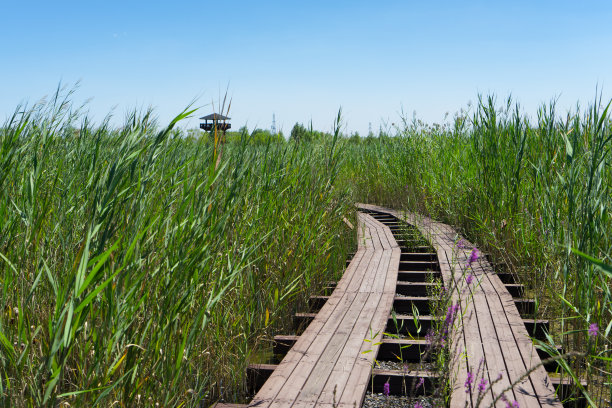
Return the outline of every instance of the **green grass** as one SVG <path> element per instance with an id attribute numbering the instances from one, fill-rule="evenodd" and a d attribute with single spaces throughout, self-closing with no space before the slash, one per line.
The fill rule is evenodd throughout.
<path id="1" fill-rule="evenodd" d="M 124 127 L 115 130 L 107 124 L 93 126 L 71 106 L 68 95 L 59 92 L 50 101 L 27 108 L 20 106 L 0 131 L 0 406 L 58 406 L 68 402 L 71 406 L 198 406 L 222 397 L 229 401 L 244 399 L 244 373 L 249 356 L 265 345 L 264 340 L 274 331 L 286 327 L 289 315 L 333 274 L 341 270 L 354 239 L 342 218 L 354 219 L 354 210 L 347 194 L 335 188 L 339 157 L 332 140 L 312 147 L 283 143 L 250 145 L 247 139 L 225 146 L 219 167 L 210 142 L 204 138 L 184 138 L 172 127 L 191 111 L 182 112 L 168 127 L 157 131 L 150 112 L 129 114 Z"/>
<path id="2" fill-rule="evenodd" d="M 550 342 L 585 355 L 571 360 L 564 370 L 589 379 L 592 403 L 602 405 L 612 395 L 610 325 L 612 318 L 610 274 L 612 221 L 611 124 L 605 105 L 599 99 L 588 109 L 560 115 L 552 104 L 543 107 L 532 122 L 510 100 L 498 105 L 493 98 L 483 99 L 471 111 L 459 113 L 451 124 L 429 126 L 405 119 L 395 135 L 376 138 L 346 138 L 317 132 L 316 137 L 285 142 L 269 137 L 253 138 L 235 133 L 223 149 L 215 149 L 208 138 L 186 136 L 174 126 L 191 111 L 182 112 L 167 128 L 159 129 L 151 112 L 132 112 L 121 128 L 91 124 L 70 101 L 71 95 L 59 91 L 51 100 L 28 108 L 21 105 L 0 130 L 0 406 L 153 406 L 198 406 L 222 398 L 233 403 L 246 400 L 244 368 L 251 357 L 261 354 L 270 336 L 289 328 L 290 313 L 305 309 L 307 298 L 342 270 L 347 254 L 354 248 L 356 236 L 343 220 L 345 216 L 355 225 L 354 201 L 374 203 L 422 213 L 448 223 L 514 271 L 539 301 L 539 315 L 553 320 Z M 586 329 L 597 323 L 600 335 L 589 336 Z"/>
<path id="3" fill-rule="evenodd" d="M 588 109 L 562 114 L 556 111 L 554 103 L 541 107 L 536 121 L 530 121 L 510 99 L 500 105 L 491 97 L 482 99 L 471 112 L 460 112 L 451 124 L 428 126 L 418 121 L 404 120 L 396 138 L 383 135 L 380 139 L 351 141 L 345 147 L 343 183 L 351 185 L 354 199 L 423 213 L 453 225 L 472 241 L 514 270 L 539 301 L 539 314 L 553 320 L 550 343 L 563 345 L 564 349 L 584 353 L 585 357 L 573 359 L 565 369 L 587 378 L 591 384 L 589 391 L 594 404 L 604 406 L 612 397 L 611 358 L 612 296 L 610 274 L 596 264 L 572 252 L 573 248 L 608 264 L 612 264 L 612 217 L 612 174 L 611 169 L 612 125 L 607 105 L 598 99 Z M 593 338 L 586 333 L 591 324 L 598 324 L 600 334 Z"/>

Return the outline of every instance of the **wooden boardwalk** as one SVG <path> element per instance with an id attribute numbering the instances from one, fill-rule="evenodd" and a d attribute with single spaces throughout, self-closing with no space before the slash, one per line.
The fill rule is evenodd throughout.
<path id="1" fill-rule="evenodd" d="M 430 316 L 426 286 L 434 275 L 442 280 L 458 310 L 455 326 L 450 335 L 451 357 L 451 408 L 480 407 L 523 407 L 562 407 L 553 386 L 529 337 L 525 324 L 534 324 L 521 318 L 517 305 L 524 309 L 529 307 L 528 300 L 513 298 L 521 295 L 521 285 L 509 284 L 507 275 L 495 273 L 483 256 L 472 263 L 468 261 L 474 245 L 465 240 L 458 246 L 459 236 L 451 227 L 428 218 L 375 206 L 359 204 L 364 213 L 358 213 L 358 249 L 331 296 L 315 296 L 310 300 L 320 308 L 320 312 L 296 314 L 303 320 L 313 319 L 301 336 L 276 336 L 288 344 L 284 346 L 285 358 L 277 365 L 262 365 L 256 370 L 267 373 L 262 382 L 267 378 L 248 407 L 361 407 L 366 391 L 373 385 L 380 392 L 383 381 L 391 381 L 398 390 L 405 376 L 425 377 L 428 382 L 432 373 L 423 372 L 403 373 L 373 369 L 374 360 L 396 355 L 400 346 L 411 345 L 412 361 L 418 361 L 420 347 L 427 347 L 426 340 L 382 339 L 383 331 L 393 331 L 393 327 L 387 327 L 392 306 L 408 332 L 412 331 L 413 317 L 402 314 L 419 308 L 420 327 L 430 326 L 435 318 Z M 393 217 L 404 220 L 416 228 L 431 244 L 435 251 L 418 243 L 407 247 L 403 253 L 398 244 L 409 238 L 403 236 L 396 241 L 392 233 L 402 228 Z M 218 408 L 243 407 L 248 405 L 218 404 Z M 486 380 L 486 392 L 478 391 L 478 384 Z"/>
<path id="2" fill-rule="evenodd" d="M 361 209 L 388 213 L 413 225 L 429 240 L 436 250 L 445 287 L 453 289 L 453 302 L 459 306 L 460 321 L 453 333 L 451 351 L 453 356 L 451 371 L 453 378 L 450 408 L 476 407 L 480 397 L 480 407 L 492 406 L 496 398 L 504 393 L 509 402 L 517 401 L 520 407 L 562 407 L 548 376 L 534 347 L 512 297 L 489 263 L 482 257 L 468 267 L 468 261 L 473 245 L 463 239 L 462 249 L 457 244 L 460 237 L 451 227 L 427 218 L 370 205 L 359 205 Z M 477 386 L 483 377 L 493 387 L 484 395 L 480 395 Z M 472 387 L 465 387 L 470 374 L 475 376 Z M 507 403 L 499 399 L 494 406 L 506 408 Z M 466 278 L 469 274 L 473 276 L 472 284 L 467 284 Z"/>
<path id="3" fill-rule="evenodd" d="M 266 407 L 349 407 L 360 406 L 368 386 L 373 363 L 379 347 L 375 343 L 381 339 L 393 302 L 400 259 L 400 250 L 389 228 L 368 215 L 359 213 L 359 247 L 348 267 L 329 299 L 256 395 L 249 406 Z"/>

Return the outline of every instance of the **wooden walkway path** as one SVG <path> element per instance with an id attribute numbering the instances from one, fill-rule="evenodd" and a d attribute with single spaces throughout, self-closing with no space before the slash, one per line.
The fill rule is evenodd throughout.
<path id="1" fill-rule="evenodd" d="M 389 228 L 365 214 L 359 213 L 359 247 L 348 267 L 329 299 L 248 406 L 267 407 L 352 407 L 361 405 L 368 385 L 373 362 L 379 346 L 374 343 L 380 340 L 389 316 L 395 294 L 398 269 L 400 258 L 400 250 Z M 376 341 L 366 342 L 376 336 Z"/>
<path id="2" fill-rule="evenodd" d="M 359 205 L 361 209 L 388 213 L 413 225 L 429 240 L 436 250 L 445 287 L 454 288 L 453 302 L 459 305 L 461 321 L 453 335 L 451 349 L 453 356 L 451 372 L 454 377 L 450 404 L 451 408 L 475 407 L 480 397 L 477 385 L 481 378 L 485 378 L 488 384 L 493 384 L 489 392 L 480 400 L 480 407 L 490 407 L 499 395 L 505 394 L 510 403 L 517 401 L 520 407 L 562 407 L 548 376 L 534 347 L 512 297 L 489 263 L 482 257 L 468 267 L 468 261 L 473 245 L 463 239 L 463 248 L 458 248 L 457 242 L 460 237 L 451 227 L 427 218 L 370 205 Z M 470 372 L 476 377 L 470 391 L 465 385 Z M 506 402 L 498 400 L 495 407 L 507 407 Z M 470 274 L 474 277 L 472 283 L 468 285 L 465 278 Z"/>
<path id="3" fill-rule="evenodd" d="M 309 314 L 312 321 L 301 336 L 289 336 L 292 345 L 280 364 L 267 367 L 269 377 L 247 407 L 360 407 L 371 384 L 370 377 L 373 371 L 379 382 L 382 370 L 371 370 L 382 342 L 382 354 L 393 352 L 381 337 L 388 323 L 392 306 L 396 309 L 412 304 L 427 310 L 427 291 L 423 291 L 425 274 L 441 274 L 445 288 L 451 290 L 452 301 L 458 308 L 458 317 L 450 338 L 451 352 L 451 408 L 480 407 L 516 407 L 515 402 L 522 408 L 540 407 L 561 408 L 561 403 L 534 347 L 516 305 L 522 301 L 514 299 L 508 290 L 518 285 L 505 285 L 484 257 L 468 262 L 473 245 L 465 240 L 458 246 L 459 235 L 451 227 L 424 217 L 375 206 L 360 204 L 358 218 L 358 249 L 331 295 L 315 297 L 324 303 L 317 315 Z M 399 228 L 392 216 L 416 227 L 431 244 L 437 253 L 403 254 L 391 231 Z M 396 349 L 402 341 L 417 343 L 417 352 L 424 340 L 391 340 Z M 434 319 L 425 312 L 420 314 L 422 326 Z M 481 379 L 486 380 L 487 390 L 484 394 L 477 389 Z M 396 315 L 410 325 L 413 317 Z M 246 407 L 245 405 L 219 404 L 218 407 Z M 398 374 L 383 372 L 384 377 L 393 379 Z M 436 269 L 428 266 L 437 254 Z M 383 224 L 374 218 L 379 218 L 392 227 Z M 469 284 L 465 278 L 470 275 L 472 280 Z M 418 293 L 410 292 L 420 286 Z M 503 394 L 506 400 L 498 398 Z"/>

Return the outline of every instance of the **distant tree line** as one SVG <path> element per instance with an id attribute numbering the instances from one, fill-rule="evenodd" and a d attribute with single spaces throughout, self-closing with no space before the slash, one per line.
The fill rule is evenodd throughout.
<path id="1" fill-rule="evenodd" d="M 236 131 L 227 131 L 225 135 L 225 143 L 238 143 L 245 138 L 249 139 L 249 143 L 257 144 L 280 143 L 305 143 L 318 142 L 333 138 L 332 133 L 315 130 L 311 127 L 308 128 L 301 123 L 295 123 L 291 131 L 287 140 L 282 131 L 274 134 L 268 129 L 264 129 L 256 128 L 250 132 L 245 125 Z M 369 143 L 376 140 L 390 137 L 390 134 L 380 129 L 377 135 L 371 132 L 366 136 L 362 136 L 356 131 L 349 134 L 342 134 L 341 137 L 350 143 L 358 144 L 361 143 Z M 208 137 L 212 142 L 212 134 L 196 128 L 187 130 L 185 136 L 193 138 Z"/>

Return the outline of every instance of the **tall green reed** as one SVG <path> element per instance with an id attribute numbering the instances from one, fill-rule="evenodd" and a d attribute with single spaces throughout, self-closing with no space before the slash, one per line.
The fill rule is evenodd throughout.
<path id="1" fill-rule="evenodd" d="M 337 168 L 330 165 L 337 156 L 331 143 L 313 146 L 279 143 L 252 147 L 244 134 L 241 142 L 225 146 L 221 162 L 207 139 L 184 138 L 175 125 L 194 111 L 187 108 L 166 127 L 158 131 L 152 111 L 128 113 L 124 127 L 113 129 L 106 120 L 96 127 L 69 102 L 71 94 L 58 90 L 54 97 L 28 108 L 22 107 L 0 128 L 0 195 L 0 285 L 0 402 L 9 406 L 103 405 L 138 406 L 197 406 L 222 397 L 232 401 L 245 397 L 244 369 L 252 353 L 262 346 L 273 330 L 284 328 L 289 314 L 336 271 L 340 270 L 353 239 L 342 219 L 354 213 L 347 195 L 335 188 Z"/>
<path id="2" fill-rule="evenodd" d="M 577 255 L 571 248 L 608 262 L 612 256 L 609 232 L 612 228 L 610 216 L 612 176 L 610 169 L 610 150 L 612 146 L 612 131 L 609 105 L 603 104 L 599 96 L 585 112 L 578 109 L 559 116 L 554 102 L 541 106 L 534 124 L 510 98 L 500 105 L 494 97 L 481 98 L 472 111 L 462 112 L 449 124 L 431 126 L 404 118 L 397 137 L 355 143 L 347 141 L 344 180 L 353 186 L 352 193 L 356 200 L 404 208 L 432 216 L 456 226 L 467 236 L 517 273 L 540 305 L 538 314 L 553 319 L 551 343 L 562 344 L 565 349 L 588 353 L 586 358 L 573 358 L 565 368 L 574 374 L 590 377 L 592 400 L 600 404 L 612 397 L 610 382 L 610 332 L 612 317 L 609 276 L 602 272 L 600 267 Z M 598 337 L 589 336 L 587 329 L 595 324 L 600 328 Z"/>

